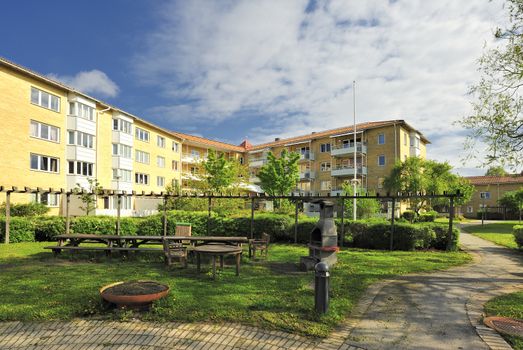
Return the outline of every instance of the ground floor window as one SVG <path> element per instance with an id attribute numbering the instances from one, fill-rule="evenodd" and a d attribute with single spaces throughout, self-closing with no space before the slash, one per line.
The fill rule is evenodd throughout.
<path id="1" fill-rule="evenodd" d="M 118 207 L 118 200 L 117 196 L 112 196 L 114 197 L 105 197 L 104 200 L 104 209 L 112 209 L 116 210 Z M 132 197 L 130 196 L 121 196 L 121 200 L 120 209 L 123 210 L 131 210 L 132 208 Z"/>
<path id="2" fill-rule="evenodd" d="M 32 193 L 31 196 L 31 201 L 33 202 L 45 204 L 46 206 L 53 207 L 58 207 L 60 203 L 60 196 L 59 194 L 39 193 Z"/>
<path id="3" fill-rule="evenodd" d="M 473 207 L 472 206 L 468 206 L 467 209 L 467 213 L 473 213 Z"/>

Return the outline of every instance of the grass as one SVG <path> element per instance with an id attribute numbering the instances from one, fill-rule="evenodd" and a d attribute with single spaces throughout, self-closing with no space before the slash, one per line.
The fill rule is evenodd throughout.
<path id="1" fill-rule="evenodd" d="M 513 293 L 504 295 L 492 299 L 485 304 L 485 311 L 488 316 L 501 316 L 519 319 L 523 319 L 523 291 Z M 505 335 L 503 336 L 511 345 L 515 350 L 523 350 L 523 338 Z"/>
<path id="2" fill-rule="evenodd" d="M 462 252 L 399 252 L 355 250 L 344 250 L 339 253 L 338 263 L 331 272 L 331 302 L 329 312 L 321 317 L 314 313 L 313 272 L 305 273 L 297 271 L 299 257 L 308 254 L 304 246 L 275 244 L 271 246 L 268 260 L 252 262 L 243 257 L 240 277 L 235 277 L 233 265 L 229 265 L 218 274 L 216 282 L 210 279 L 210 273 L 197 274 L 195 267 L 192 263 L 188 269 L 175 268 L 167 269 L 159 255 L 143 255 L 125 260 L 117 256 L 108 261 L 100 252 L 80 253 L 73 261 L 67 253 L 58 258 L 53 258 L 51 252 L 44 252 L 43 247 L 49 242 L 0 245 L 0 285 L 2 285 L 0 309 L 0 321 L 21 320 L 66 320 L 79 317 L 88 318 L 116 318 L 125 319 L 130 314 L 104 310 L 99 300 L 98 289 L 104 285 L 121 280 L 150 279 L 168 284 L 172 289 L 168 297 L 155 303 L 151 311 L 139 315 L 140 319 L 155 321 L 231 321 L 290 331 L 313 336 L 326 336 L 333 327 L 345 318 L 367 287 L 372 283 L 395 275 L 441 269 L 469 262 L 470 256 Z"/>
<path id="3" fill-rule="evenodd" d="M 517 249 L 517 245 L 514 238 L 512 229 L 514 225 L 519 225 L 518 221 L 499 221 L 501 222 L 490 223 L 483 225 L 479 225 L 467 226 L 463 227 L 463 230 L 481 238 L 488 240 L 496 244 L 510 248 Z"/>

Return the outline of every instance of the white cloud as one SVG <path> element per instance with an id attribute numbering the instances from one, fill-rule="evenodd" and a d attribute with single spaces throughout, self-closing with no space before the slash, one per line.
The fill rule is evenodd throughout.
<path id="1" fill-rule="evenodd" d="M 389 119 L 404 119 L 424 133 L 433 143 L 429 149 L 429 157 L 459 165 L 463 149 L 464 133 L 451 124 L 470 112 L 468 86 L 478 80 L 477 63 L 486 42 L 491 43 L 493 28 L 506 18 L 501 0 L 488 1 L 480 0 L 459 1 L 391 0 L 356 1 L 337 0 L 308 2 L 304 0 L 290 1 L 247 0 L 231 2 L 187 1 L 166 3 L 159 13 L 158 27 L 148 35 L 146 48 L 133 60 L 136 72 L 143 82 L 162 87 L 162 93 L 175 102 L 151 109 L 152 114 L 178 121 L 197 123 L 218 122 L 254 111 L 253 116 L 266 115 L 264 126 L 250 130 L 248 135 L 253 142 L 269 141 L 275 136 L 288 136 L 352 124 L 352 81 L 357 80 L 357 117 L 359 122 Z"/>
<path id="2" fill-rule="evenodd" d="M 96 69 L 89 71 L 82 71 L 73 76 L 62 76 L 54 74 L 49 74 L 48 76 L 53 79 L 60 81 L 84 93 L 99 95 L 105 97 L 114 97 L 118 95 L 119 89 L 116 83 L 109 78 L 104 72 Z"/>

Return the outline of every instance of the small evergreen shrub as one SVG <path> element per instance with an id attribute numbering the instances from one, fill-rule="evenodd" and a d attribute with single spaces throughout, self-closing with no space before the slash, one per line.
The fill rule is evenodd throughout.
<path id="1" fill-rule="evenodd" d="M 420 222 L 434 222 L 437 217 L 438 217 L 438 213 L 435 211 L 427 211 L 429 212 L 422 213 L 417 217 L 417 221 Z"/>
<path id="2" fill-rule="evenodd" d="M 514 237 L 519 249 L 523 249 L 523 225 L 517 225 L 513 227 L 513 233 Z"/>

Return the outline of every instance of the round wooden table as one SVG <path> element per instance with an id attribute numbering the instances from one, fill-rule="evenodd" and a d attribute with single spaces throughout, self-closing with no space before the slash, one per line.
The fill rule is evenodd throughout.
<path id="1" fill-rule="evenodd" d="M 223 268 L 223 259 L 225 255 L 234 255 L 236 259 L 236 275 L 239 276 L 241 255 L 242 253 L 242 248 L 238 246 L 219 244 L 209 244 L 197 246 L 192 249 L 196 254 L 197 262 L 197 271 L 200 272 L 200 258 L 201 254 L 208 255 L 212 256 L 212 265 L 213 279 L 215 279 L 216 273 L 216 257 L 219 256 L 220 258 L 220 268 L 224 269 Z"/>

